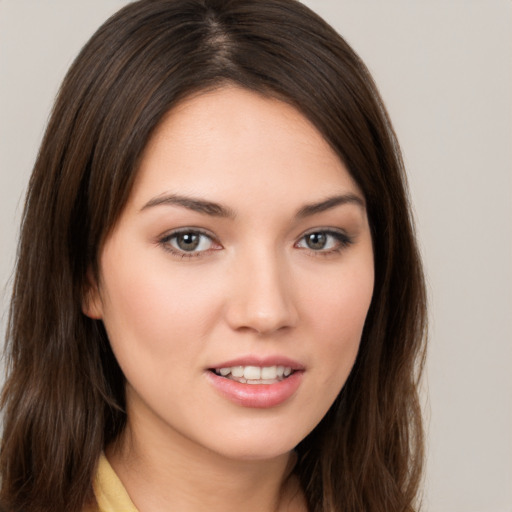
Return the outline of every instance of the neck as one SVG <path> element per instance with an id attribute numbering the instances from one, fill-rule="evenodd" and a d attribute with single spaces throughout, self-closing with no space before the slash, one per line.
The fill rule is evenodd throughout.
<path id="1" fill-rule="evenodd" d="M 119 477 L 139 512 L 161 512 L 172 510 L 183 512 L 213 512 L 231 510 L 242 510 L 246 512 L 288 512 L 305 511 L 302 494 L 295 478 L 291 473 L 295 459 L 295 453 L 287 453 L 268 460 L 246 460 L 234 459 L 220 455 L 200 446 L 177 433 L 168 434 L 163 439 L 155 431 L 149 437 L 145 426 L 139 426 L 144 436 L 138 435 L 138 427 L 129 424 L 120 439 L 112 446 L 107 449 L 107 456 L 113 468 Z"/>

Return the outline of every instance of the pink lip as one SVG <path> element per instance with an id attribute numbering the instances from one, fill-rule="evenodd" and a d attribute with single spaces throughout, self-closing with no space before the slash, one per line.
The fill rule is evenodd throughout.
<path id="1" fill-rule="evenodd" d="M 258 366 L 262 367 L 275 366 L 290 367 L 294 372 L 288 377 L 281 381 L 271 384 L 243 384 L 218 375 L 212 371 L 206 371 L 207 378 L 217 392 L 237 405 L 250 408 L 268 408 L 275 407 L 283 403 L 293 396 L 301 384 L 304 371 L 304 366 L 296 361 L 282 356 L 270 356 L 266 357 L 250 356 L 244 356 L 214 365 L 208 370 L 239 366 Z"/>
<path id="2" fill-rule="evenodd" d="M 218 375 L 211 371 L 207 371 L 206 375 L 209 381 L 216 390 L 224 397 L 238 405 L 250 408 L 268 408 L 275 407 L 283 403 L 290 398 L 297 390 L 302 380 L 303 371 L 296 371 L 282 381 L 271 384 L 243 384 Z"/>

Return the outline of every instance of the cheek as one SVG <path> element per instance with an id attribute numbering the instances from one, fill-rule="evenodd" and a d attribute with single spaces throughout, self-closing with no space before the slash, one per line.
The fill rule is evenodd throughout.
<path id="1" fill-rule="evenodd" d="M 372 299 L 374 283 L 373 261 L 368 258 L 367 262 L 362 261 L 355 265 L 348 265 L 340 271 L 328 274 L 322 279 L 312 280 L 308 286 L 310 292 L 305 300 L 309 310 L 308 314 L 310 321 L 320 327 L 322 326 L 334 336 L 338 335 L 342 338 L 359 338 Z"/>
<path id="2" fill-rule="evenodd" d="M 110 266 L 105 286 L 104 307 L 104 323 L 113 352 L 127 380 L 145 396 L 157 396 L 166 403 L 173 403 L 173 396 L 169 396 L 170 388 L 162 385 L 167 382 L 172 368 L 174 391 L 184 393 L 189 383 L 188 376 L 184 370 L 197 360 L 201 350 L 204 329 L 201 325 L 202 317 L 198 312 L 202 307 L 190 286 L 175 277 L 171 280 L 168 272 L 158 266 L 150 265 L 144 267 L 132 267 L 128 273 L 119 260 L 119 264 Z M 140 269 L 133 273 L 133 268 Z"/>
<path id="3" fill-rule="evenodd" d="M 306 430 L 310 431 L 314 429 L 328 411 L 348 379 L 358 353 L 362 333 L 373 290 L 373 272 L 360 274 L 360 278 L 353 274 L 342 281 L 344 286 L 340 285 L 339 277 L 320 287 L 318 282 L 314 294 L 309 295 L 308 320 L 309 329 L 308 339 L 315 341 L 310 346 L 311 351 L 310 368 L 306 375 L 310 385 L 303 411 L 308 410 L 308 415 L 304 414 L 304 421 L 308 422 Z"/>
<path id="4" fill-rule="evenodd" d="M 369 307 L 372 299 L 374 282 L 373 265 L 369 260 L 367 265 L 352 267 L 350 271 L 339 274 L 324 282 L 324 286 L 317 286 L 309 301 L 309 312 L 310 324 L 315 331 L 314 339 L 318 342 L 317 355 L 323 359 L 320 365 L 323 369 L 322 378 L 326 387 L 330 389 L 335 397 L 341 389 L 349 375 L 358 353 L 361 337 Z"/>
<path id="5" fill-rule="evenodd" d="M 210 287 L 199 287 L 197 278 L 186 272 L 177 272 L 161 261 L 141 261 L 138 265 L 137 254 L 134 250 L 128 264 L 114 252 L 105 255 L 103 263 L 105 281 L 102 286 L 103 320 L 113 349 L 119 359 L 127 357 L 133 358 L 145 356 L 158 360 L 181 360 L 195 350 L 199 350 L 204 334 L 208 329 L 215 311 L 214 290 Z M 187 342 L 192 337 L 198 342 L 194 345 Z"/>

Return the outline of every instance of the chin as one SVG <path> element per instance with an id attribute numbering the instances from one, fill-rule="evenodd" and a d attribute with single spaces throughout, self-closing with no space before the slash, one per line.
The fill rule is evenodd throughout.
<path id="1" fill-rule="evenodd" d="M 298 428 L 297 422 L 280 422 L 274 425 L 259 421 L 254 421 L 247 425 L 239 424 L 236 429 L 230 428 L 216 434 L 213 439 L 203 441 L 203 446 L 208 446 L 210 450 L 229 460 L 259 461 L 275 459 L 289 454 L 309 433 L 315 425 L 311 427 L 309 425 Z"/>

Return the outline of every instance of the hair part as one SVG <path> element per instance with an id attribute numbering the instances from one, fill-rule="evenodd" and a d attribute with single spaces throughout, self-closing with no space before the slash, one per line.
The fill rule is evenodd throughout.
<path id="1" fill-rule="evenodd" d="M 98 257 L 104 240 L 112 230 L 130 194 L 144 147 L 165 114 L 187 96 L 231 83 L 292 104 L 312 122 L 337 153 L 364 194 L 372 233 L 375 259 L 375 288 L 356 363 L 344 388 L 323 420 L 297 447 L 298 461 L 296 468 L 310 511 L 412 511 L 420 480 L 423 456 L 423 440 L 417 386 L 423 364 L 426 314 L 424 281 L 409 208 L 406 180 L 398 143 L 384 106 L 367 68 L 342 38 L 324 21 L 296 0 L 141 0 L 124 7 L 101 27 L 81 51 L 63 82 L 30 180 L 25 207 L 7 333 L 8 378 L 2 396 L 4 430 L 0 454 L 1 502 L 11 512 L 63 510 L 77 512 L 93 500 L 92 479 L 100 452 L 120 435 L 125 425 L 124 378 L 112 352 L 103 324 L 82 314 L 82 302 L 92 278 L 98 278 Z"/>

